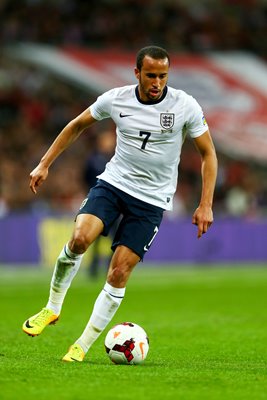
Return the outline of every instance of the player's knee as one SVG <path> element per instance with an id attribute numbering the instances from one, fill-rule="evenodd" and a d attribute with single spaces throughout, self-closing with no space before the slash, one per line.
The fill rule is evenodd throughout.
<path id="1" fill-rule="evenodd" d="M 115 287 L 125 287 L 129 277 L 133 268 L 133 266 L 129 263 L 125 262 L 122 264 L 118 263 L 114 265 L 109 269 L 108 278 L 108 283 Z"/>
<path id="2" fill-rule="evenodd" d="M 115 267 L 109 272 L 107 282 L 114 287 L 124 287 L 127 281 L 128 276 L 125 270 L 118 267 L 117 268 Z"/>
<path id="3" fill-rule="evenodd" d="M 90 243 L 89 239 L 86 235 L 81 232 L 77 232 L 79 233 L 74 233 L 69 243 L 69 247 L 72 252 L 78 254 L 83 254 L 87 249 Z"/>
<path id="4" fill-rule="evenodd" d="M 128 280 L 133 269 L 140 259 L 140 257 L 131 250 L 124 246 L 118 246 L 115 251 L 111 261 L 111 264 L 109 270 L 107 279 L 108 283 L 115 287 L 121 288 L 126 286 Z"/>

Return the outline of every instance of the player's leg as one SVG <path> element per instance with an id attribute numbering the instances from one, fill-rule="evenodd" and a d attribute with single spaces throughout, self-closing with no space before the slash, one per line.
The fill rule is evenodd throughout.
<path id="1" fill-rule="evenodd" d="M 74 230 L 71 239 L 68 244 L 65 245 L 57 260 L 50 286 L 50 296 L 46 308 L 53 310 L 55 314 L 60 314 L 61 308 L 68 289 L 80 266 L 83 255 L 92 242 L 99 236 L 103 229 L 103 222 L 96 216 L 88 214 L 81 214 L 77 216 Z"/>
<path id="2" fill-rule="evenodd" d="M 156 235 L 162 219 L 163 210 L 157 207 L 149 205 L 124 193 L 120 193 L 120 199 L 123 200 L 125 213 L 116 232 L 113 243 L 112 248 L 115 251 L 111 261 L 107 277 L 107 281 L 103 289 L 96 300 L 92 314 L 84 331 L 80 337 L 70 349 L 68 353 L 63 358 L 64 361 L 82 361 L 86 353 L 91 346 L 111 320 L 115 313 L 118 309 L 124 297 L 126 284 L 134 267 L 148 250 Z"/>
<path id="3" fill-rule="evenodd" d="M 63 303 L 64 298 L 71 283 L 79 268 L 84 253 L 92 242 L 101 234 L 107 235 L 110 227 L 119 215 L 120 211 L 117 204 L 117 196 L 115 195 L 99 181 L 95 187 L 91 189 L 87 197 L 83 202 L 80 208 L 70 242 L 64 247 L 57 260 L 51 282 L 49 299 L 46 307 L 39 313 L 28 319 L 23 325 L 24 332 L 32 336 L 40 334 L 45 327 L 57 320 Z"/>
<path id="4" fill-rule="evenodd" d="M 86 353 L 114 316 L 124 297 L 126 284 L 135 265 L 139 262 L 140 258 L 137 254 L 126 246 L 120 245 L 116 249 L 112 258 L 111 261 L 107 277 L 107 281 L 95 302 L 92 314 L 84 331 L 78 340 L 70 348 L 67 354 L 63 358 L 64 361 L 82 361 Z"/>
<path id="5" fill-rule="evenodd" d="M 50 286 L 50 292 L 47 304 L 41 311 L 24 322 L 23 327 L 24 332 L 32 336 L 39 335 L 47 325 L 51 324 L 56 322 L 59 316 L 65 296 L 80 266 L 83 255 L 91 243 L 99 236 L 103 229 L 103 222 L 96 216 L 88 214 L 80 214 L 77 217 L 71 239 L 69 243 L 65 245 L 56 262 Z"/>

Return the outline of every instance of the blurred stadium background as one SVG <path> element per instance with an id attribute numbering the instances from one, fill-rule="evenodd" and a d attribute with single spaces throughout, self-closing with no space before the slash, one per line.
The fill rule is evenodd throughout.
<path id="1" fill-rule="evenodd" d="M 261 0 L 112 0 L 84 1 L 74 0 L 1 0 L 0 6 L 0 265 L 52 266 L 61 247 L 69 237 L 75 213 L 88 190 L 86 179 L 86 163 L 96 150 L 97 145 L 96 136 L 105 131 L 115 132 L 113 122 L 106 121 L 96 125 L 80 138 L 53 166 L 48 180 L 34 197 L 29 190 L 29 174 L 49 145 L 66 123 L 91 104 L 98 94 L 112 87 L 135 82 L 133 71 L 136 50 L 151 43 L 165 47 L 172 56 L 170 84 L 193 95 L 202 105 L 217 147 L 219 162 L 219 171 L 214 205 L 215 223 L 208 235 L 197 241 L 195 228 L 191 224 L 191 215 L 198 202 L 200 189 L 198 156 L 189 140 L 185 142 L 180 168 L 180 178 L 173 212 L 166 213 L 162 228 L 145 261 L 156 263 L 166 262 L 171 263 L 264 263 L 267 259 L 267 182 L 266 175 L 267 153 L 267 0 Z M 108 238 L 102 246 L 103 257 L 109 254 Z"/>

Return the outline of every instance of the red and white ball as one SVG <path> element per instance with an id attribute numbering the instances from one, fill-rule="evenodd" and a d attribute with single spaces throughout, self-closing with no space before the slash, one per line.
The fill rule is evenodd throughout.
<path id="1" fill-rule="evenodd" d="M 146 358 L 149 350 L 149 340 L 147 335 L 144 329 L 138 325 L 134 323 L 130 322 L 125 322 L 116 325 L 110 329 L 106 336 L 105 341 L 105 345 L 106 351 L 109 357 L 113 363 L 118 364 L 139 364 L 143 362 Z"/>

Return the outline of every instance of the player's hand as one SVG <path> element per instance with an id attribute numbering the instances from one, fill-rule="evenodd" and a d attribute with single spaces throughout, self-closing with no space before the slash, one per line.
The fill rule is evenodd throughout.
<path id="1" fill-rule="evenodd" d="M 207 232 L 208 228 L 212 225 L 213 221 L 213 213 L 211 207 L 207 206 L 200 205 L 196 210 L 193 215 L 192 219 L 192 223 L 198 227 L 198 232 L 197 237 L 201 239 L 201 236 Z"/>
<path id="2" fill-rule="evenodd" d="M 30 174 L 30 188 L 35 195 L 37 192 L 37 187 L 41 185 L 47 177 L 48 175 L 48 168 L 44 167 L 39 164 Z"/>

